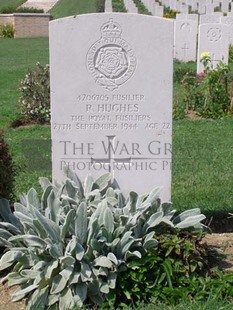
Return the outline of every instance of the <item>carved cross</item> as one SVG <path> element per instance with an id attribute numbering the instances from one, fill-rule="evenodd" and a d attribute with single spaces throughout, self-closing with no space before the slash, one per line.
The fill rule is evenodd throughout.
<path id="1" fill-rule="evenodd" d="M 106 164 L 108 165 L 108 171 L 110 172 L 114 172 L 115 165 L 114 164 L 114 163 L 121 164 L 127 164 L 131 165 L 132 158 L 131 160 L 130 156 L 129 158 L 115 158 L 113 153 L 112 150 L 114 143 L 115 137 L 117 136 L 107 136 L 108 140 L 108 153 L 106 158 L 91 158 L 91 164 L 94 165 L 95 163 Z"/>
<path id="2" fill-rule="evenodd" d="M 185 42 L 184 45 L 182 48 L 182 49 L 184 52 L 184 56 L 186 59 L 187 54 L 187 50 L 189 50 L 189 48 L 186 44 Z"/>

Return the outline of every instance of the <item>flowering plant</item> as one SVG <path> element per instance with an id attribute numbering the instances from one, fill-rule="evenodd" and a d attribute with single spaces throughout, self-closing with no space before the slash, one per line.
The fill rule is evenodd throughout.
<path id="1" fill-rule="evenodd" d="M 185 100 L 188 110 L 193 110 L 198 114 L 204 117 L 217 118 L 221 117 L 230 113 L 230 88 L 229 86 L 232 79 L 228 65 L 224 64 L 221 60 L 217 65 L 216 68 L 212 69 L 212 60 L 209 52 L 205 52 L 201 54 L 200 61 L 203 64 L 204 68 L 203 72 L 199 73 L 195 76 L 191 76 L 188 74 L 186 74 L 182 82 L 185 90 Z"/>
<path id="2" fill-rule="evenodd" d="M 49 72 L 49 65 L 43 66 L 37 62 L 35 70 L 31 70 L 26 74 L 25 79 L 21 83 L 20 92 L 21 90 L 21 96 L 19 100 L 20 104 L 21 104 L 23 117 L 29 122 L 37 123 L 41 124 L 46 123 L 50 121 L 50 95 Z"/>

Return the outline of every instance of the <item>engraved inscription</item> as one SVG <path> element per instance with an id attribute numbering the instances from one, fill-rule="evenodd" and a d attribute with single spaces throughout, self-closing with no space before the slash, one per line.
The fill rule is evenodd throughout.
<path id="1" fill-rule="evenodd" d="M 91 94 L 93 95 L 87 94 L 81 94 L 77 96 L 78 103 L 79 101 L 86 102 L 90 102 L 88 101 L 96 102 L 101 101 L 105 102 L 109 102 L 110 100 L 115 101 L 141 101 L 139 102 L 145 101 L 145 96 L 141 94 L 119 94 L 107 95 Z"/>
<path id="2" fill-rule="evenodd" d="M 143 114 L 144 103 L 146 100 L 145 95 L 141 94 L 111 94 L 107 95 L 97 94 L 87 94 L 83 93 L 78 95 L 76 98 L 83 103 L 81 114 L 70 114 L 70 123 L 53 123 L 54 130 L 63 132 L 72 130 L 77 131 L 102 131 L 107 130 L 130 131 L 136 131 L 144 129 L 149 131 L 153 131 L 157 134 L 160 135 L 171 129 L 170 123 L 155 122 L 151 114 Z"/>
<path id="3" fill-rule="evenodd" d="M 191 31 L 191 27 L 189 23 L 187 22 L 185 22 L 181 24 L 180 29 L 181 30 L 185 32 L 189 32 L 188 33 Z"/>
<path id="4" fill-rule="evenodd" d="M 63 140 L 59 142 L 61 145 L 63 156 L 61 159 L 60 165 L 61 169 L 66 165 L 73 170 L 77 170 L 81 171 L 86 169 L 90 170 L 92 169 L 97 171 L 104 170 L 110 171 L 113 173 L 117 170 L 155 170 L 170 170 L 171 166 L 171 154 L 172 152 L 170 143 L 164 143 L 158 140 L 153 140 L 147 143 L 149 144 L 143 146 L 138 142 L 134 141 L 130 143 L 126 143 L 119 140 L 116 135 L 107 135 L 104 140 L 100 141 L 100 147 L 103 151 L 103 156 L 100 157 L 96 156 L 95 143 L 75 143 L 71 141 Z"/>
<path id="5" fill-rule="evenodd" d="M 53 128 L 54 130 L 65 131 L 71 130 L 72 128 L 71 124 L 67 124 L 66 122 L 66 124 L 54 123 Z"/>
<path id="6" fill-rule="evenodd" d="M 120 85 L 124 84 L 133 74 L 135 70 L 136 66 L 136 58 L 133 51 L 129 45 L 125 40 L 121 38 L 121 34 L 122 30 L 119 24 L 110 19 L 110 21 L 104 24 L 101 28 L 101 39 L 92 45 L 87 54 L 87 68 L 95 80 L 97 84 L 101 86 L 110 91 L 117 89 Z"/>
<path id="7" fill-rule="evenodd" d="M 220 40 L 221 38 L 221 29 L 219 28 L 210 28 L 207 33 L 207 37 L 210 42 L 216 42 Z"/>
<path id="8" fill-rule="evenodd" d="M 224 19 L 224 23 L 229 25 L 233 25 L 233 18 L 230 17 L 229 19 L 229 17 Z"/>

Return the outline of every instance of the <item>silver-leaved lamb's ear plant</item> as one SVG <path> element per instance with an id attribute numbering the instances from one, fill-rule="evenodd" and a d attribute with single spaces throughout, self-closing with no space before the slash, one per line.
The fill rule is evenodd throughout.
<path id="1" fill-rule="evenodd" d="M 159 197 L 160 189 L 156 188 L 148 194 L 140 195 L 132 191 L 126 201 L 119 189 L 111 188 L 111 174 L 105 174 L 94 181 L 91 176 L 87 176 L 83 186 L 76 175 L 69 171 L 68 176 L 62 185 L 52 184 L 47 178 L 40 178 L 40 183 L 43 189 L 41 201 L 35 189 L 30 189 L 27 194 L 21 194 L 20 203 L 15 203 L 13 214 L 7 200 L 3 199 L 0 202 L 0 214 L 3 220 L 0 224 L 0 246 L 7 248 L 0 261 L 0 270 L 8 269 L 12 270 L 2 281 L 8 281 L 9 286 L 19 285 L 12 297 L 13 302 L 27 297 L 27 309 L 45 308 L 62 310 L 86 304 L 101 305 L 115 289 L 117 277 L 127 269 L 127 263 L 133 258 L 140 258 L 146 256 L 148 249 L 157 247 L 156 233 L 166 225 L 171 228 L 185 229 L 191 227 L 195 229 L 202 229 L 204 225 L 200 222 L 206 217 L 197 209 L 186 211 L 177 216 L 169 203 L 161 204 Z"/>

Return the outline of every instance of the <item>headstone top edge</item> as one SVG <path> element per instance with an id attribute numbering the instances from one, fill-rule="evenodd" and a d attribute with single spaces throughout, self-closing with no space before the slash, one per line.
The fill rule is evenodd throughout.
<path id="1" fill-rule="evenodd" d="M 138 19 L 152 19 L 160 21 L 160 22 L 174 24 L 174 20 L 172 19 L 167 19 L 162 17 L 156 16 L 152 16 L 143 14 L 131 13 L 130 13 L 110 12 L 105 12 L 107 13 L 91 13 L 75 15 L 70 16 L 57 19 L 53 20 L 49 22 L 50 25 L 71 20 L 76 19 L 85 19 L 91 17 L 110 17 L 112 16 L 121 17 L 125 15 L 127 17 L 135 17 Z"/>

